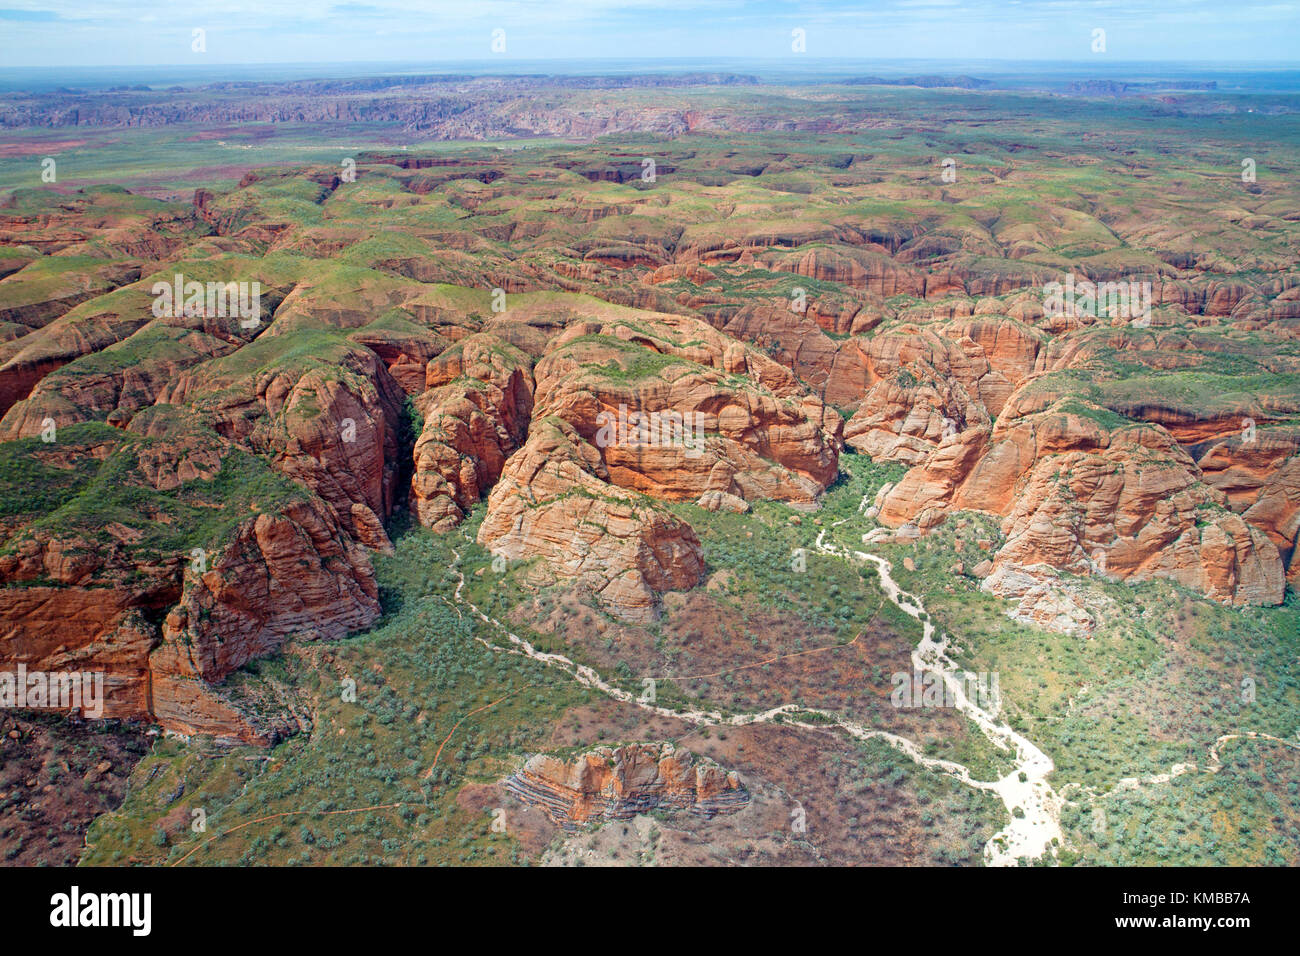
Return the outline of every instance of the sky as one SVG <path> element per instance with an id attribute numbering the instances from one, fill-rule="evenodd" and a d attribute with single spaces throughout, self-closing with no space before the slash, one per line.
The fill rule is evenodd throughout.
<path id="1" fill-rule="evenodd" d="M 458 61 L 668 57 L 761 59 L 812 58 L 1071 61 L 1300 62 L 1300 0 L 797 0 L 355 0 L 319 3 L 309 0 L 0 0 L 0 66 L 9 67 L 163 66 L 268 63 L 421 62 L 434 66 Z M 1104 31 L 1104 49 L 1097 50 L 1098 31 Z"/>

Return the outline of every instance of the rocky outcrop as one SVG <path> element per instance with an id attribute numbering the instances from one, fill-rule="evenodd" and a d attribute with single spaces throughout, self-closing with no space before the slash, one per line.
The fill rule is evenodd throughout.
<path id="1" fill-rule="evenodd" d="M 1045 565 L 1022 567 L 1004 564 L 994 567 L 991 562 L 981 562 L 988 567 L 976 567 L 986 575 L 980 587 L 984 592 L 1015 602 L 1007 614 L 1011 619 L 1050 631 L 1087 636 L 1116 609 L 1113 602 L 1090 593 L 1086 587 L 1073 583 L 1052 568 Z"/>
<path id="2" fill-rule="evenodd" d="M 821 247 L 798 253 L 786 253 L 775 259 L 773 265 L 777 268 L 816 280 L 840 284 L 872 293 L 883 298 L 899 295 L 925 296 L 925 278 L 924 274 L 891 258 L 887 251 L 840 246 L 836 247 Z"/>
<path id="3" fill-rule="evenodd" d="M 1255 501 L 1242 515 L 1250 524 L 1263 530 L 1277 548 L 1287 570 L 1287 578 L 1293 588 L 1300 591 L 1300 560 L 1297 556 L 1300 551 L 1300 457 L 1293 457 L 1274 473 L 1260 491 Z"/>
<path id="4" fill-rule="evenodd" d="M 972 400 L 968 392 L 959 382 L 946 376 L 934 375 L 927 381 L 917 381 L 917 365 L 876 383 L 870 390 L 857 411 L 844 427 L 845 443 L 877 460 L 897 462 L 911 466 L 924 462 L 938 447 L 943 440 L 973 427 L 989 427 L 990 421 L 983 404 Z"/>
<path id="5" fill-rule="evenodd" d="M 389 374 L 407 395 L 417 396 L 425 390 L 428 364 L 448 347 L 449 341 L 438 333 L 428 330 L 383 329 L 367 327 L 350 334 L 349 338 L 372 351 L 383 361 Z"/>
<path id="6" fill-rule="evenodd" d="M 102 717 L 140 718 L 150 716 L 148 657 L 157 640 L 157 627 L 148 619 L 158 613 L 158 604 L 165 604 L 170 589 L 158 587 L 15 586 L 6 574 L 6 586 L 0 588 L 0 659 L 8 673 L 21 662 L 29 672 L 64 673 L 103 673 Z"/>
<path id="7" fill-rule="evenodd" d="M 161 326 L 141 329 L 130 339 L 131 345 L 108 349 L 89 359 L 64 366 L 41 379 L 26 398 L 15 403 L 0 420 L 0 441 L 39 435 L 52 422 L 58 427 L 82 421 L 111 419 L 114 423 L 127 421 L 137 410 L 152 405 L 167 385 L 186 369 L 233 350 L 235 346 L 221 338 L 198 330 Z"/>
<path id="8" fill-rule="evenodd" d="M 1038 565 L 1080 573 L 1103 573 L 1121 578 L 1171 578 L 1220 600 L 1241 604 L 1277 604 L 1283 599 L 1284 581 L 1278 550 L 1266 535 L 1226 509 L 1224 496 L 1202 482 L 1193 460 L 1160 425 L 1114 424 L 1102 408 L 1064 401 L 1044 412 L 1022 415 L 1010 408 L 992 429 L 982 425 L 944 439 L 924 463 L 913 468 L 881 501 L 880 520 L 893 527 L 912 522 L 924 530 L 942 521 L 949 510 L 968 508 L 1003 516 L 1002 530 L 1007 539 L 994 563 L 1022 569 Z"/>
<path id="9" fill-rule="evenodd" d="M 431 390 L 419 399 L 427 421 L 417 446 L 412 501 L 422 523 L 439 530 L 452 526 L 494 480 L 478 541 L 511 560 L 542 557 L 554 578 L 583 582 L 610 610 L 629 620 L 649 620 L 657 614 L 659 591 L 694 587 L 704 570 L 698 542 L 689 526 L 654 504 L 652 498 L 697 501 L 711 510 L 744 511 L 750 500 L 769 497 L 809 509 L 836 475 L 842 419 L 777 363 L 695 319 L 661 314 L 566 320 L 558 333 L 539 341 L 535 330 L 554 319 L 521 311 L 513 320 L 493 323 L 490 331 L 468 338 L 429 365 Z M 501 344 L 501 337 L 516 340 L 541 353 L 529 378 L 524 353 Z M 520 430 L 529 411 L 533 421 L 520 450 Z"/>
<path id="10" fill-rule="evenodd" d="M 703 493 L 695 504 L 711 512 L 726 512 L 740 514 L 748 512 L 750 508 L 749 503 L 742 498 L 728 493 L 714 490 Z"/>
<path id="11" fill-rule="evenodd" d="M 353 538 L 386 549 L 391 546 L 381 528 L 395 502 L 400 465 L 398 452 L 404 394 L 374 352 L 340 340 L 317 350 L 332 363 L 326 366 L 309 356 L 282 359 L 297 338 L 291 334 L 265 344 L 278 348 L 277 361 L 250 375 L 243 355 L 235 354 L 227 364 L 219 360 L 180 377 L 160 393 L 159 402 L 194 406 L 217 433 L 268 457 L 277 470 L 307 486 L 330 504 Z"/>
<path id="12" fill-rule="evenodd" d="M 997 415 L 1018 386 L 1035 373 L 1043 338 L 1042 333 L 1011 317 L 973 314 L 970 299 L 906 310 L 900 321 L 875 328 L 881 321 L 863 312 L 853 322 L 854 335 L 836 343 L 831 353 L 810 333 L 780 337 L 782 354 L 810 384 L 815 384 L 828 402 L 873 416 L 878 402 L 890 403 L 900 397 L 896 394 L 871 395 L 871 390 L 890 380 L 906 387 L 909 379 L 929 382 L 946 391 L 953 385 L 960 385 L 970 401 L 981 403 L 988 414 Z M 859 327 L 875 329 L 870 335 L 857 334 Z M 754 334 L 736 329 L 748 338 Z"/>
<path id="13" fill-rule="evenodd" d="M 98 469 L 65 490 L 66 507 L 47 516 L 46 522 L 12 534 L 0 559 L 0 662 L 25 664 L 28 670 L 103 672 L 105 695 L 104 716 L 153 718 L 165 728 L 183 733 L 206 732 L 228 739 L 268 742 L 280 732 L 278 718 L 256 719 L 213 688 L 250 659 L 275 650 L 288 638 L 336 637 L 371 624 L 380 614 L 374 575 L 367 552 L 354 541 L 333 507 L 305 489 L 277 478 L 267 465 L 202 426 L 197 416 L 168 405 L 144 409 L 121 431 L 70 431 L 56 443 L 33 443 L 29 456 L 53 473 Z"/>
<path id="14" fill-rule="evenodd" d="M 304 499 L 281 512 L 247 519 L 229 546 L 213 554 L 212 563 L 200 574 L 180 556 L 164 567 L 132 567 L 127 581 L 111 567 L 80 572 L 77 585 L 22 585 L 24 567 L 10 559 L 0 569 L 9 585 L 0 589 L 0 620 L 6 622 L 0 645 L 6 665 L 23 662 L 29 671 L 104 673 L 104 717 L 152 718 L 165 728 L 183 733 L 209 733 L 228 739 L 265 743 L 266 735 L 213 687 L 247 661 L 275 650 L 290 636 L 302 639 L 337 637 L 372 624 L 379 614 L 377 591 L 368 557 L 333 521 L 332 513 L 324 503 Z M 66 544 L 52 546 L 38 561 L 43 568 L 57 564 Z"/>
<path id="15" fill-rule="evenodd" d="M 420 524 L 438 531 L 448 530 L 498 481 L 507 458 L 522 446 L 533 407 L 531 367 L 525 353 L 485 333 L 464 340 L 429 366 L 427 378 L 429 388 L 416 403 L 425 423 L 414 447 L 414 469 L 411 481 L 411 506 Z"/>
<path id="16" fill-rule="evenodd" d="M 836 361 L 839 345 L 819 325 L 815 311 L 806 305 L 802 312 L 791 308 L 789 303 L 776 306 L 749 302 L 741 306 L 722 326 L 723 331 L 739 340 L 752 343 L 790 368 L 815 390 L 824 394 Z M 829 396 L 827 400 L 834 401 L 836 396 Z"/>
<path id="17" fill-rule="evenodd" d="M 599 450 L 613 484 L 673 500 L 694 500 L 707 491 L 721 491 L 749 500 L 767 497 L 810 508 L 837 473 L 842 418 L 817 397 L 800 391 L 784 368 L 697 322 L 677 319 L 680 334 L 710 336 L 690 348 L 678 348 L 619 324 L 582 323 L 569 328 L 536 366 L 536 414 L 561 417 Z"/>
<path id="18" fill-rule="evenodd" d="M 478 543 L 511 562 L 541 557 L 554 578 L 586 585 L 609 610 L 629 620 L 648 621 L 657 617 L 659 592 L 693 588 L 703 577 L 704 563 L 698 539 L 691 527 L 647 499 L 609 484 L 609 473 L 597 449 L 581 437 L 569 422 L 554 417 L 534 420 L 525 446 L 507 462 L 501 478 L 488 497 L 488 510 L 478 534 Z"/>
<path id="19" fill-rule="evenodd" d="M 530 758 L 520 770 L 505 781 L 505 789 L 526 804 L 540 806 L 562 829 L 572 832 L 612 820 L 620 820 L 656 810 L 668 813 L 686 812 L 707 819 L 741 810 L 749 803 L 749 794 L 737 774 L 668 743 L 629 744 L 613 749 L 603 747 L 567 760 L 543 754 Z"/>
<path id="20" fill-rule="evenodd" d="M 1243 429 L 1238 422 L 1232 422 L 1230 434 L 1190 447 L 1189 451 L 1195 458 L 1206 483 L 1223 492 L 1232 508 L 1240 513 L 1253 505 L 1287 462 L 1300 451 L 1300 428 Z"/>
<path id="21" fill-rule="evenodd" d="M 232 718 L 232 708 L 207 691 L 210 684 L 219 683 L 248 661 L 276 650 L 291 636 L 308 640 L 339 637 L 370 625 L 379 615 L 378 591 L 367 555 L 339 525 L 331 509 L 319 500 L 307 498 L 289 503 L 281 512 L 245 519 L 232 540 L 203 571 L 188 569 L 179 603 L 168 612 L 161 628 L 162 643 L 149 657 L 153 716 L 164 726 L 185 733 L 208 733 L 248 740 L 258 736 L 249 726 Z"/>

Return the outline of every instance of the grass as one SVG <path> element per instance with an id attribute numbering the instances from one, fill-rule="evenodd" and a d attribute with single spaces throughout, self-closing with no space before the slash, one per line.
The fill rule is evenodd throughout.
<path id="1" fill-rule="evenodd" d="M 1001 542 L 996 521 L 978 514 L 957 513 L 917 543 L 872 546 L 891 562 L 900 587 L 922 596 L 938 629 L 954 636 L 956 662 L 971 672 L 997 673 L 1008 721 L 1054 759 L 1052 783 L 1076 800 L 1065 816 L 1071 850 L 1062 857 L 1068 863 L 1143 865 L 1229 863 L 1237 865 L 1295 865 L 1300 858 L 1300 837 L 1288 821 L 1295 820 L 1297 780 L 1289 752 L 1268 743 L 1240 742 L 1225 752 L 1225 769 L 1219 776 L 1201 773 L 1099 803 L 1127 823 L 1099 839 L 1090 834 L 1094 795 L 1111 790 L 1122 777 L 1164 774 L 1176 763 L 1207 764 L 1210 745 L 1222 734 L 1255 731 L 1297 741 L 1300 700 L 1300 598 L 1290 591 L 1283 607 L 1228 608 L 1166 581 L 1131 585 L 1080 578 L 1078 582 L 1109 602 L 1099 628 L 1089 636 L 1055 634 L 1006 618 L 1007 603 L 980 591 L 976 582 L 948 570 L 957 561 L 969 568 L 989 555 L 977 541 Z M 872 488 L 880 479 L 860 455 L 841 459 L 850 474 L 845 484 Z M 1236 806 L 1246 818 L 1240 830 L 1226 824 L 1215 808 Z M 858 521 L 832 539 L 850 547 L 870 522 Z M 1255 700 L 1246 702 L 1242 681 L 1252 680 Z M 1263 793 L 1256 784 L 1261 774 L 1269 782 Z"/>
<path id="2" fill-rule="evenodd" d="M 124 440 L 121 432 L 106 425 L 87 423 L 67 426 L 57 432 L 62 445 L 58 459 L 69 449 L 74 450 L 67 457 L 72 466 L 57 465 L 48 445 L 40 437 L 0 443 L 0 516 L 6 519 L 51 514 L 64 505 L 71 496 L 79 496 L 94 479 L 101 463 L 88 451 L 93 445 L 119 446 Z"/>
<path id="3" fill-rule="evenodd" d="M 0 503 L 5 517 L 31 516 L 25 528 L 6 542 L 7 551 L 32 535 L 70 536 L 112 552 L 121 542 L 113 529 L 120 526 L 135 533 L 130 548 L 133 561 L 147 561 L 187 556 L 193 548 L 217 548 L 250 513 L 274 513 L 307 491 L 275 472 L 262 458 L 235 448 L 223 458 L 221 470 L 210 480 L 194 479 L 166 492 L 154 489 L 139 469 L 140 451 L 173 438 L 141 439 L 99 424 L 87 423 L 61 428 L 57 453 L 38 438 L 0 443 Z M 86 453 L 90 445 L 107 443 L 112 450 L 101 461 Z M 74 461 L 72 467 L 60 467 L 45 459 L 55 453 L 55 461 Z"/>

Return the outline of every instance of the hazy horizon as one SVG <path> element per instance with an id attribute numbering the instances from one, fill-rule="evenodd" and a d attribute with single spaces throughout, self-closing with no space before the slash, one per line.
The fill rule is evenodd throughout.
<path id="1" fill-rule="evenodd" d="M 1151 81 L 1217 81 L 1219 92 L 1294 92 L 1300 89 L 1300 65 L 1287 63 L 1160 61 L 1031 61 L 913 58 L 874 58 L 810 57 L 795 61 L 738 57 L 573 58 L 551 57 L 507 60 L 478 58 L 440 61 L 366 61 L 231 63 L 206 62 L 192 65 L 91 65 L 74 67 L 0 66 L 0 91 L 48 92 L 60 88 L 93 90 L 140 85 L 157 89 L 230 83 L 266 83 L 413 76 L 600 76 L 707 73 L 744 75 L 771 84 L 804 85 L 837 82 L 847 78 L 877 76 L 887 79 L 921 76 L 970 77 L 988 81 L 1001 89 L 1046 88 L 1067 81 L 1098 79 L 1132 82 Z"/>
<path id="2" fill-rule="evenodd" d="M 1199 0 L 1172 5 L 1151 0 L 1120 5 L 1109 0 L 885 0 L 854 4 L 829 1 L 796 4 L 779 0 L 497 0 L 476 4 L 413 0 L 303 4 L 282 0 L 247 5 L 191 0 L 164 5 L 106 0 L 11 0 L 0 12 L 6 68 L 96 68 L 315 64 L 456 63 L 530 61 L 643 58 L 789 60 L 792 69 L 813 60 L 953 60 L 1014 63 L 1122 64 L 1126 63 L 1285 64 L 1294 62 L 1300 39 L 1300 3 L 1271 0 L 1243 0 L 1230 6 Z"/>

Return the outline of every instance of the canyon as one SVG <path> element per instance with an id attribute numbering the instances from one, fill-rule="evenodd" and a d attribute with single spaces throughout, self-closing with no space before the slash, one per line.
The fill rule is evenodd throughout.
<path id="1" fill-rule="evenodd" d="M 1098 640 L 1141 587 L 1248 620 L 1291 608 L 1300 579 L 1300 209 L 1284 149 L 1268 153 L 1278 174 L 1242 182 L 1232 123 L 1187 158 L 1122 123 L 1103 142 L 1077 138 L 1077 117 L 1047 98 L 1036 134 L 1000 117 L 940 133 L 960 94 L 866 82 L 838 84 L 804 117 L 775 119 L 755 104 L 755 78 L 720 75 L 622 83 L 598 77 L 555 86 L 562 104 L 539 121 L 523 80 L 468 78 L 444 102 L 401 98 L 388 86 L 337 89 L 290 83 L 253 109 L 239 97 L 195 114 L 179 94 L 161 111 L 143 90 L 5 106 L 0 125 L 26 131 L 69 126 L 239 138 L 257 123 L 347 121 L 407 125 L 429 138 L 564 137 L 572 142 L 420 151 L 379 136 L 346 165 L 311 161 L 229 168 L 178 200 L 151 185 L 83 184 L 13 189 L 0 202 L 0 665 L 105 673 L 105 715 L 231 746 L 273 747 L 311 734 L 326 691 L 291 686 L 276 668 L 385 627 L 402 609 L 380 574 L 411 534 L 427 534 L 485 558 L 479 586 L 501 581 L 492 613 L 553 613 L 543 600 L 575 609 L 556 637 L 573 672 L 628 633 L 657 635 L 731 587 L 745 565 L 719 565 L 719 540 L 756 522 L 793 555 L 857 556 L 855 595 L 829 594 L 821 620 L 849 621 L 878 589 L 931 637 L 935 627 L 889 573 L 923 573 L 932 548 L 958 550 L 926 585 L 997 613 L 1045 642 Z M 568 832 L 662 808 L 711 819 L 747 804 L 749 791 L 729 766 L 649 735 L 557 756 L 536 749 L 500 786 Z M 1041 857 L 1062 834 L 1051 764 L 1009 720 L 992 736 L 1017 752 L 1032 784 L 1002 775 L 1008 813 L 1034 798 L 1030 822 L 1010 827 L 1021 857 Z M 258 316 L 156 311 L 154 287 L 179 275 L 195 282 L 257 284 Z M 1147 283 L 1152 307 L 1140 317 L 1047 303 L 1049 286 L 1066 281 Z M 857 741 L 905 739 L 818 706 L 746 707 L 798 730 L 850 726 Z M 910 96 L 933 97 L 935 127 L 916 131 L 890 110 Z M 853 484 L 862 525 L 828 521 L 827 504 Z M 889 550 L 889 559 L 820 537 L 833 526 Z M 1201 120 L 1170 108 L 1161 137 L 1172 139 Z M 682 428 L 603 428 L 631 413 Z M 862 677 L 837 672 L 828 686 L 850 698 Z M 627 107 L 608 106 L 612 87 L 627 88 Z M 943 177 L 948 153 L 959 153 L 956 179 Z M 724 713 L 683 703 L 678 715 Z M 955 147 L 990 122 L 968 153 Z"/>
<path id="2" fill-rule="evenodd" d="M 784 193 L 769 190 L 765 213 L 729 211 L 756 187 L 736 180 L 718 214 L 701 218 L 699 177 L 725 154 L 675 149 L 660 166 L 664 185 L 630 187 L 614 202 L 559 162 L 546 177 L 499 162 L 493 177 L 459 178 L 462 167 L 364 156 L 355 184 L 315 168 L 251 172 L 229 193 L 196 192 L 192 206 L 136 199 L 120 189 L 14 193 L 3 212 L 8 248 L 28 260 L 0 282 L 7 340 L 0 347 L 0 428 L 22 469 L 69 479 L 53 516 L 17 507 L 3 558 L 7 658 L 35 667 L 105 666 L 113 715 L 151 716 L 173 730 L 266 741 L 213 687 L 293 634 L 329 639 L 371 625 L 380 613 L 368 552 L 392 550 L 385 527 L 399 510 L 443 533 L 485 502 L 478 542 L 509 562 L 535 562 L 537 579 L 577 583 L 624 620 L 654 621 L 663 593 L 697 587 L 706 571 L 696 532 L 663 504 L 685 500 L 738 511 L 768 499 L 815 511 L 844 447 L 908 469 L 876 502 L 881 523 L 925 533 L 964 509 L 1001 518 L 1002 542 L 982 572 L 992 592 L 1020 599 L 1067 574 L 1178 581 L 1220 602 L 1277 605 L 1296 576 L 1297 485 L 1300 278 L 1257 230 L 1237 274 L 1171 266 L 1176 251 L 1135 221 L 1131 242 L 1155 244 L 1155 316 L 1145 328 L 1120 319 L 1044 310 L 1040 285 L 1058 268 L 1046 249 L 1098 220 L 1072 211 L 1054 236 L 975 221 L 960 240 L 932 206 L 863 219 L 837 205 L 794 213 Z M 151 315 L 153 278 L 181 274 L 260 283 L 262 313 L 254 323 L 208 314 Z M 598 422 L 622 409 L 677 415 L 702 431 L 702 448 L 665 440 L 600 441 Z M 1231 365 L 1260 369 L 1204 406 L 1162 388 L 1188 376 L 1212 389 Z M 216 507 L 227 526 L 206 542 L 185 533 L 183 509 Z M 883 191 L 852 163 L 827 167 L 839 196 Z M 122 520 L 92 514 L 101 482 L 113 482 Z M 1068 268 L 1101 280 L 1119 269 L 1103 252 Z M 234 452 L 255 459 L 263 489 L 229 473 Z M 421 224 L 423 207 L 457 210 L 456 226 Z M 322 214 L 339 241 L 314 248 Z M 297 221 L 269 211 L 294 195 Z M 385 222 L 383 239 L 362 239 L 370 219 Z M 67 237 L 34 252 L 35 234 Z M 142 240 L 169 233 L 166 254 Z"/>

